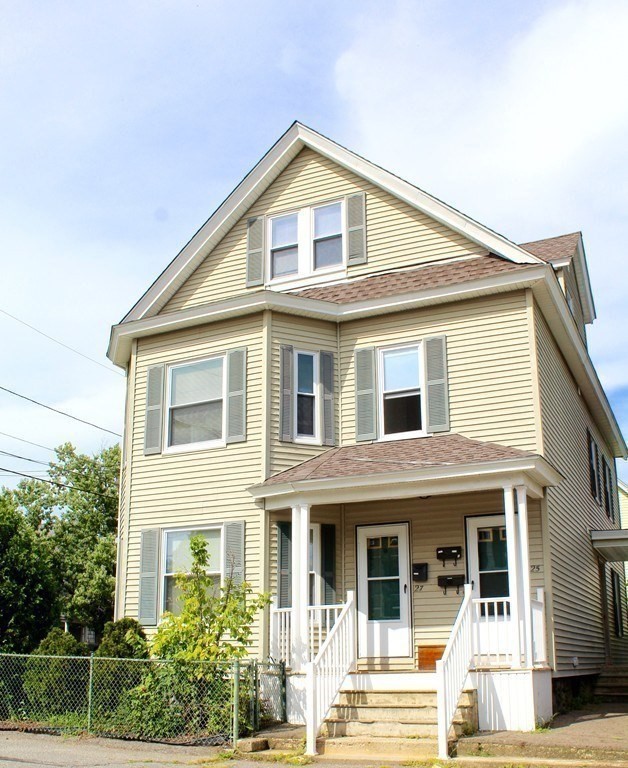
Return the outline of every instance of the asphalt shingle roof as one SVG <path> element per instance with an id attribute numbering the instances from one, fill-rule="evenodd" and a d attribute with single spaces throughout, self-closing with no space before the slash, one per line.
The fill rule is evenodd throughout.
<path id="1" fill-rule="evenodd" d="M 470 439 L 458 434 L 447 434 L 437 436 L 354 445 L 332 448 L 317 456 L 273 476 L 264 482 L 265 486 L 302 481 L 369 475 L 380 473 L 416 470 L 421 468 L 470 464 L 511 459 L 534 455 L 528 452 L 498 444 Z"/>

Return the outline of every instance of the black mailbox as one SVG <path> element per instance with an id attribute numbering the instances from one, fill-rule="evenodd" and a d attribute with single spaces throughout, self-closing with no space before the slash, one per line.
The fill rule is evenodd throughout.
<path id="1" fill-rule="evenodd" d="M 456 594 L 459 594 L 460 587 L 464 586 L 465 580 L 464 575 L 447 575 L 443 576 L 439 576 L 437 580 L 439 587 L 443 589 L 444 594 L 447 594 L 447 588 L 456 588 Z"/>
<path id="2" fill-rule="evenodd" d="M 457 565 L 458 560 L 462 559 L 462 553 L 463 551 L 461 546 L 450 546 L 448 547 L 438 547 L 436 550 L 436 557 L 443 562 L 443 568 L 447 561 L 453 561 L 454 565 Z"/>
<path id="3" fill-rule="evenodd" d="M 413 581 L 418 582 L 426 582 L 428 579 L 428 563 L 413 563 L 412 568 L 412 577 Z"/>

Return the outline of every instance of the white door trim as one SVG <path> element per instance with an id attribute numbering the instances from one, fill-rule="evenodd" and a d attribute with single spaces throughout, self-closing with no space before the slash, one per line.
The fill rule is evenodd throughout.
<path id="1" fill-rule="evenodd" d="M 474 598 L 480 598 L 479 571 L 478 545 L 477 532 L 479 528 L 488 526 L 503 525 L 505 528 L 506 522 L 505 515 L 501 513 L 481 516 L 466 517 L 467 547 L 468 578 L 472 586 L 472 593 Z"/>
<path id="2" fill-rule="evenodd" d="M 362 658 L 408 658 L 413 656 L 412 645 L 412 620 L 411 605 L 412 583 L 410 579 L 410 531 L 408 523 L 393 523 L 384 525 L 374 525 L 356 526 L 356 555 L 358 595 L 358 655 Z M 378 536 L 399 536 L 399 582 L 400 618 L 396 620 L 368 620 L 367 560 L 367 539 Z"/>

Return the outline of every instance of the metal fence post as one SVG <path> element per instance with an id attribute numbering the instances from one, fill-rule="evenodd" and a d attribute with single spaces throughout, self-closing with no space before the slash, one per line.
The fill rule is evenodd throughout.
<path id="1" fill-rule="evenodd" d="M 281 714 L 282 722 L 286 723 L 288 719 L 287 714 L 287 690 L 286 669 L 286 665 L 285 661 L 281 661 L 279 665 L 280 675 L 280 687 L 281 709 Z"/>
<path id="2" fill-rule="evenodd" d="M 93 687 L 93 674 L 94 654 L 93 651 L 90 655 L 89 664 L 89 680 L 88 684 L 87 717 L 87 732 L 91 734 L 92 726 L 92 709 Z"/>
<path id="3" fill-rule="evenodd" d="M 239 693 L 240 671 L 240 665 L 239 660 L 236 659 L 233 664 L 233 732 L 232 745 L 234 750 L 237 749 L 237 745 L 239 733 Z"/>

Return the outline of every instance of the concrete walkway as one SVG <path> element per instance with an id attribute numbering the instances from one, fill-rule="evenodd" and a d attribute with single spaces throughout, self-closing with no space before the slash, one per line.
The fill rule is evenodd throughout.
<path id="1" fill-rule="evenodd" d="M 615 760 L 628 761 L 628 703 L 602 703 L 591 705 L 583 709 L 557 716 L 549 728 L 527 733 L 501 732 L 468 737 L 460 740 L 458 746 L 458 754 L 462 756 L 518 756 L 548 758 Z"/>

